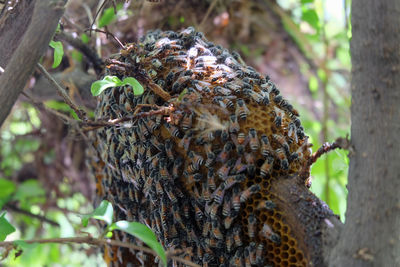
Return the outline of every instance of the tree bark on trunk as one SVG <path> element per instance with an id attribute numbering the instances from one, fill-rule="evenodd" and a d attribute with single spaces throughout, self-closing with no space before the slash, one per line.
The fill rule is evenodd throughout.
<path id="1" fill-rule="evenodd" d="M 355 151 L 350 157 L 348 208 L 346 214 L 346 222 L 338 243 L 331 255 L 330 266 L 400 266 L 400 146 L 398 134 L 400 130 L 400 2 L 396 0 L 352 0 L 352 21 L 353 37 L 351 43 L 351 50 L 353 69 L 352 90 L 351 141 Z"/>

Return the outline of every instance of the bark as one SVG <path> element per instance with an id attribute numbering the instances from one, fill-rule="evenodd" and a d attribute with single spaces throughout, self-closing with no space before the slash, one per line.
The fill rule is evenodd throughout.
<path id="1" fill-rule="evenodd" d="M 61 0 L 48 1 L 46 0 L 38 0 L 35 5 L 32 17 L 29 26 L 21 40 L 19 45 L 13 54 L 3 73 L 0 77 L 0 125 L 4 122 L 17 98 L 22 90 L 40 58 L 48 46 L 57 26 L 59 20 L 63 13 L 65 1 Z M 25 25 L 16 25 L 15 31 L 19 31 L 19 27 L 25 27 Z"/>
<path id="2" fill-rule="evenodd" d="M 352 93 L 353 102 L 351 118 L 352 122 L 351 135 L 355 152 L 350 158 L 348 206 L 346 214 L 346 222 L 338 243 L 331 255 L 330 266 L 364 266 L 400 266 L 400 152 L 400 144 L 398 140 L 398 134 L 400 130 L 400 64 L 400 2 L 396 0 L 352 0 L 352 21 L 353 37 L 351 43 L 351 51 L 353 68 Z"/>

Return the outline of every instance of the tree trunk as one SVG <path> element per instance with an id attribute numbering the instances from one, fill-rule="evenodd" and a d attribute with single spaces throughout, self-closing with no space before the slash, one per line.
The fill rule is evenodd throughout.
<path id="1" fill-rule="evenodd" d="M 352 122 L 351 138 L 355 153 L 351 155 L 350 160 L 348 206 L 346 217 L 346 222 L 338 243 L 331 256 L 330 266 L 400 266 L 400 152 L 400 144 L 398 140 L 398 134 L 400 130 L 400 65 L 400 2 L 395 0 L 353 0 L 352 7 L 352 18 L 353 38 L 351 42 L 351 50 L 353 69 L 352 92 L 353 101 L 351 118 Z"/>

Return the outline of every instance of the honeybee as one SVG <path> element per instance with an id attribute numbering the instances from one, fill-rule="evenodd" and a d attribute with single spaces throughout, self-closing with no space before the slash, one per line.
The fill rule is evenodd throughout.
<path id="1" fill-rule="evenodd" d="M 249 110 L 246 105 L 244 101 L 245 100 L 238 98 L 236 104 L 236 110 L 235 112 L 236 116 L 242 120 L 246 120 L 247 116 L 248 116 Z"/>
<path id="2" fill-rule="evenodd" d="M 181 125 L 182 129 L 186 131 L 187 130 L 191 128 L 192 126 L 193 117 L 193 113 L 189 113 L 191 114 L 185 114 L 181 122 Z"/>
<path id="3" fill-rule="evenodd" d="M 242 248 L 238 248 L 236 251 L 236 252 L 233 258 L 230 262 L 231 266 L 243 266 L 242 263 L 243 263 L 242 260 L 243 253 Z"/>
<path id="4" fill-rule="evenodd" d="M 170 139 L 166 139 L 165 142 L 165 146 L 164 144 L 165 151 L 167 156 L 170 161 L 173 161 L 174 157 L 174 154 L 172 150 L 173 145 Z"/>
<path id="5" fill-rule="evenodd" d="M 202 236 L 205 237 L 207 237 L 210 230 L 211 224 L 211 223 L 210 219 L 207 219 L 204 224 L 202 232 Z"/>
<path id="6" fill-rule="evenodd" d="M 224 183 L 221 183 L 217 189 L 213 192 L 212 197 L 215 200 L 213 201 L 219 205 L 221 205 L 223 200 L 225 191 L 225 187 Z"/>
<path id="7" fill-rule="evenodd" d="M 168 123 L 164 124 L 164 125 L 167 129 L 171 136 L 175 137 L 182 138 L 181 133 L 179 129 L 179 128 L 174 125 L 172 125 Z"/>
<path id="8" fill-rule="evenodd" d="M 192 184 L 196 182 L 198 182 L 202 180 L 202 175 L 199 173 L 193 173 L 189 174 L 188 172 L 184 172 L 184 174 L 187 179 L 188 184 Z"/>
<path id="9" fill-rule="evenodd" d="M 230 159 L 231 160 L 227 160 L 229 161 L 220 167 L 221 168 L 217 171 L 217 175 L 221 178 L 219 179 L 225 180 L 228 175 L 230 170 L 233 166 L 235 162 L 235 159 Z"/>
<path id="10" fill-rule="evenodd" d="M 211 190 L 215 190 L 216 188 L 215 179 L 214 177 L 215 173 L 214 175 L 214 170 L 213 168 L 209 168 L 207 174 L 207 183 L 209 187 Z"/>
<path id="11" fill-rule="evenodd" d="M 161 179 L 168 180 L 170 176 L 170 175 L 168 171 L 167 166 L 165 159 L 161 159 L 163 160 L 160 160 L 160 170 L 159 168 L 160 177 Z"/>
<path id="12" fill-rule="evenodd" d="M 255 237 L 256 225 L 256 221 L 257 223 L 256 216 L 255 218 L 254 214 L 250 214 L 248 217 L 248 234 L 251 239 Z"/>
<path id="13" fill-rule="evenodd" d="M 232 234 L 228 234 L 226 237 L 226 247 L 228 252 L 231 252 L 234 244 L 234 239 Z M 227 230 L 229 227 L 228 228 L 225 227 Z"/>
<path id="14" fill-rule="evenodd" d="M 272 169 L 273 165 L 274 158 L 272 157 L 268 157 L 264 162 L 260 168 L 260 176 L 262 176 L 264 178 L 269 174 Z"/>
<path id="15" fill-rule="evenodd" d="M 261 154 L 265 157 L 263 158 L 268 158 L 273 156 L 272 153 L 272 148 L 269 141 L 267 136 L 264 133 L 261 137 Z"/>
<path id="16" fill-rule="evenodd" d="M 166 193 L 168 197 L 173 204 L 177 202 L 177 199 L 175 195 L 172 191 L 173 191 L 173 189 L 171 185 L 172 184 L 167 184 L 166 187 Z"/>
<path id="17" fill-rule="evenodd" d="M 197 171 L 203 163 L 204 161 L 204 160 L 202 156 L 192 151 L 189 151 L 188 156 L 191 162 L 194 166 L 194 167 Z"/>
<path id="18" fill-rule="evenodd" d="M 281 243 L 281 239 L 280 236 L 273 232 L 270 226 L 266 223 L 265 222 L 262 228 L 261 233 L 261 234 L 267 238 L 274 243 L 279 245 Z"/>
<path id="19" fill-rule="evenodd" d="M 240 203 L 242 203 L 246 202 L 249 197 L 253 194 L 257 193 L 261 188 L 259 184 L 254 184 L 248 188 L 241 193 L 240 198 Z"/>
<path id="20" fill-rule="evenodd" d="M 247 169 L 247 165 L 243 164 L 241 161 L 242 157 L 239 157 L 236 161 L 236 162 L 232 170 L 230 171 L 234 174 L 239 174 L 243 172 Z"/>
<path id="21" fill-rule="evenodd" d="M 233 83 L 227 83 L 226 82 L 225 87 L 233 91 L 234 93 L 239 94 L 241 90 L 241 86 L 237 84 Z"/>
<path id="22" fill-rule="evenodd" d="M 220 239 L 218 240 L 222 240 L 223 238 L 223 236 L 219 228 L 219 225 L 217 220 L 214 220 L 212 223 L 212 232 L 215 238 Z"/>
<path id="23" fill-rule="evenodd" d="M 276 204 L 273 201 L 269 200 L 263 200 L 257 205 L 256 209 L 258 210 L 263 209 L 272 210 L 276 208 Z"/>
<path id="24" fill-rule="evenodd" d="M 216 218 L 219 206 L 218 204 L 214 202 L 214 203 L 211 204 L 209 212 L 210 218 L 213 220 L 217 219 Z"/>
<path id="25" fill-rule="evenodd" d="M 255 162 L 255 155 L 254 157 L 253 153 L 245 153 L 245 161 L 246 159 L 248 173 L 251 175 L 254 175 L 256 169 Z"/>
<path id="26" fill-rule="evenodd" d="M 252 151 L 255 152 L 259 149 L 260 146 L 259 141 L 258 139 L 256 130 L 254 128 L 250 128 L 252 129 L 249 129 L 249 144 Z"/>
<path id="27" fill-rule="evenodd" d="M 227 193 L 226 191 L 224 202 L 222 209 L 222 213 L 225 217 L 229 215 L 231 211 L 232 204 L 231 200 L 232 194 L 229 190 Z"/>
<path id="28" fill-rule="evenodd" d="M 256 264 L 256 243 L 254 242 L 250 242 L 249 246 L 248 247 L 249 255 L 249 259 L 251 264 L 254 265 Z"/>
<path id="29" fill-rule="evenodd" d="M 241 229 L 239 225 L 236 225 L 233 229 L 233 234 L 235 243 L 237 247 L 239 247 L 243 245 L 243 243 L 241 239 L 240 232 L 241 234 Z"/>
<path id="30" fill-rule="evenodd" d="M 201 220 L 203 217 L 203 213 L 197 204 L 197 203 L 194 204 L 195 212 L 195 216 L 196 220 Z"/>
<path id="31" fill-rule="evenodd" d="M 181 167 L 183 163 L 183 158 L 179 156 L 174 160 L 174 162 L 172 172 L 173 178 L 176 179 L 180 176 L 179 171 L 180 173 L 180 167 Z"/>
<path id="32" fill-rule="evenodd" d="M 287 155 L 290 154 L 289 150 L 289 146 L 287 142 L 286 141 L 285 137 L 277 134 L 273 134 L 273 137 L 280 145 L 285 151 L 285 152 Z"/>
<path id="33" fill-rule="evenodd" d="M 264 249 L 264 245 L 261 243 L 259 243 L 256 250 L 256 265 L 260 266 L 262 265 L 264 261 L 263 257 Z"/>
<path id="34" fill-rule="evenodd" d="M 203 198 L 206 202 L 210 202 L 211 200 L 211 195 L 208 184 L 207 182 L 203 182 L 202 185 L 202 194 Z"/>
<path id="35" fill-rule="evenodd" d="M 193 131 L 188 131 L 190 132 L 187 132 L 184 136 L 179 142 L 179 147 L 183 148 L 186 153 L 189 149 L 190 143 L 193 136 Z"/>
<path id="36" fill-rule="evenodd" d="M 245 180 L 245 176 L 243 174 L 240 174 L 236 175 L 228 176 L 223 183 L 225 190 L 228 189 L 237 183 L 241 182 Z"/>
<path id="37" fill-rule="evenodd" d="M 236 186 L 233 189 L 232 206 L 235 211 L 238 212 L 240 209 L 241 204 L 240 199 L 241 194 L 240 192 L 240 188 Z"/>
<path id="38" fill-rule="evenodd" d="M 243 154 L 245 149 L 245 147 L 249 141 L 249 139 L 243 132 L 239 132 L 237 136 L 233 135 L 232 134 L 232 139 L 236 147 L 236 149 L 239 154 Z"/>
<path id="39" fill-rule="evenodd" d="M 282 148 L 278 148 L 275 152 L 277 157 L 281 162 L 281 168 L 284 170 L 288 170 L 289 165 L 288 161 L 286 157 L 286 155 Z"/>
<path id="40" fill-rule="evenodd" d="M 232 133 L 236 133 L 240 130 L 240 126 L 238 122 L 237 118 L 235 114 L 231 114 L 230 116 L 229 127 L 229 132 Z"/>
<path id="41" fill-rule="evenodd" d="M 181 215 L 180 217 L 179 205 L 176 203 L 175 202 L 172 206 L 173 214 L 172 212 L 173 216 L 173 217 L 175 221 L 176 222 L 184 229 L 185 229 L 185 225 L 184 224 Z"/>
<path id="42" fill-rule="evenodd" d="M 232 150 L 234 145 L 232 142 L 228 142 L 224 145 L 223 149 L 218 156 L 217 159 L 218 162 L 225 163 L 227 160 L 229 156 L 229 154 Z"/>

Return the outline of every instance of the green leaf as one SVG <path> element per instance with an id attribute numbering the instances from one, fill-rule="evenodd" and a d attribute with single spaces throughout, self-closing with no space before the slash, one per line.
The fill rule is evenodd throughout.
<path id="1" fill-rule="evenodd" d="M 0 198 L 6 198 L 12 194 L 16 190 L 16 186 L 15 185 L 12 181 L 2 178 L 0 178 Z"/>
<path id="2" fill-rule="evenodd" d="M 144 89 L 143 87 L 135 78 L 131 77 L 126 77 L 122 82 L 123 85 L 129 85 L 133 88 L 134 94 L 135 95 L 142 95 L 144 91 Z"/>
<path id="3" fill-rule="evenodd" d="M 81 37 L 82 42 L 86 44 L 89 43 L 90 39 L 88 35 L 84 33 L 83 34 L 82 32 Z"/>
<path id="4" fill-rule="evenodd" d="M 55 68 L 59 66 L 62 60 L 64 52 L 62 43 L 59 41 L 56 42 L 52 40 L 49 45 L 50 47 L 54 48 L 54 61 L 52 67 L 53 68 Z"/>
<path id="5" fill-rule="evenodd" d="M 18 200 L 23 200 L 28 198 L 44 196 L 45 192 L 43 188 L 38 182 L 37 180 L 32 179 L 25 181 L 19 185 L 13 198 L 13 199 Z"/>
<path id="6" fill-rule="evenodd" d="M 111 7 L 106 9 L 105 9 L 102 16 L 100 18 L 98 23 L 98 27 L 101 28 L 110 24 L 116 17 L 116 15 L 113 7 Z"/>
<path id="7" fill-rule="evenodd" d="M 111 82 L 107 80 L 98 80 L 100 81 L 95 81 L 91 86 L 91 92 L 93 96 L 97 96 L 101 94 L 102 92 L 108 88 L 115 87 L 117 86 L 117 84 L 113 82 Z"/>
<path id="8" fill-rule="evenodd" d="M 112 230 L 120 230 L 130 234 L 140 239 L 157 253 L 160 258 L 165 266 L 167 265 L 166 255 L 164 250 L 162 246 L 157 240 L 156 235 L 146 226 L 140 223 L 134 222 L 123 221 L 119 221 L 112 224 L 109 229 Z"/>
<path id="9" fill-rule="evenodd" d="M 308 10 L 304 10 L 302 14 L 302 20 L 308 22 L 310 25 L 312 27 L 318 31 L 319 29 L 319 18 L 317 12 L 313 9 L 306 9 Z"/>
<path id="10" fill-rule="evenodd" d="M 8 221 L 5 217 L 5 213 L 1 214 L 3 215 L 0 215 L 0 241 L 4 241 L 8 235 L 16 231 L 16 230 Z"/>
<path id="11" fill-rule="evenodd" d="M 104 221 L 109 225 L 112 223 L 113 217 L 113 208 L 111 203 L 105 200 L 103 200 L 97 208 L 91 213 L 87 215 L 83 215 L 82 218 L 82 224 L 85 228 L 88 224 L 89 219 L 92 218 Z"/>

